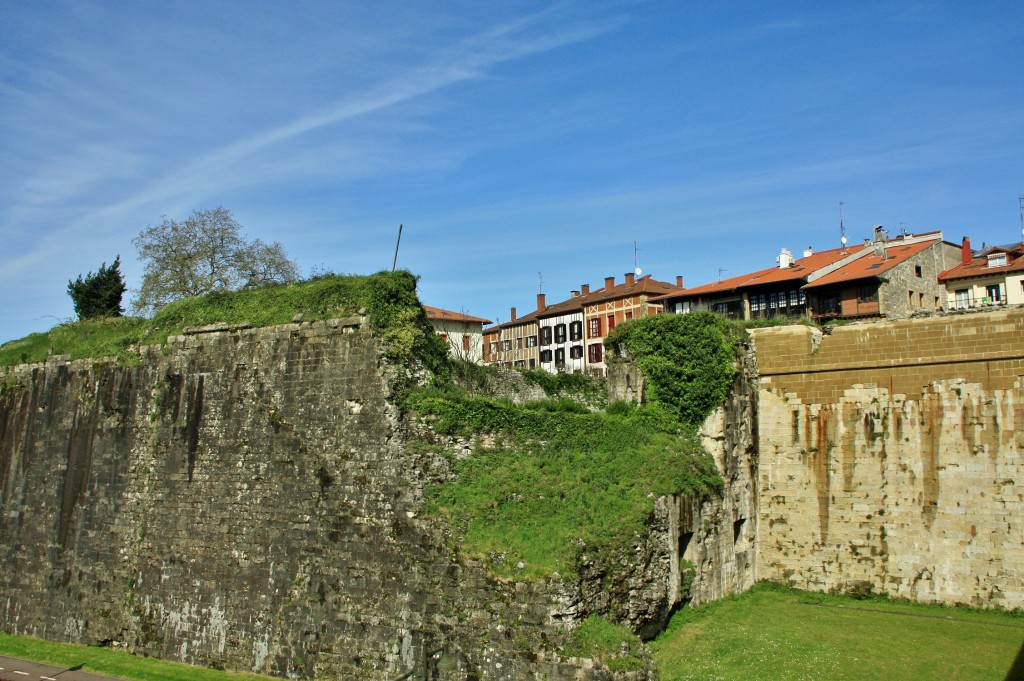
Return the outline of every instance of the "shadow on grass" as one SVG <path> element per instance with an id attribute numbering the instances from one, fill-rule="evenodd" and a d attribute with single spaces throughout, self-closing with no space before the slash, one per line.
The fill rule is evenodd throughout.
<path id="1" fill-rule="evenodd" d="M 1006 676 L 1004 681 L 1024 681 L 1024 644 L 1023 644 Z"/>

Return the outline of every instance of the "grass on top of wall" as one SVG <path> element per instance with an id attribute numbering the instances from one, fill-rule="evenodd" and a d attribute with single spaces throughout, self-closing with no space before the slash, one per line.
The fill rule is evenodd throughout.
<path id="1" fill-rule="evenodd" d="M 133 655 L 125 651 L 102 647 L 90 647 L 74 644 L 56 643 L 25 636 L 16 636 L 0 633 L 0 654 L 68 668 L 81 666 L 83 671 L 113 676 L 134 681 L 266 681 L 272 677 L 248 673 L 223 671 Z"/>
<path id="2" fill-rule="evenodd" d="M 216 292 L 203 296 L 183 299 L 167 305 L 151 318 L 115 317 L 75 321 L 58 325 L 46 333 L 36 333 L 0 346 L 0 366 L 43 361 L 51 354 L 68 355 L 73 359 L 112 357 L 129 364 L 138 359 L 138 345 L 164 344 L 169 336 L 181 333 L 184 328 L 214 324 L 264 326 L 288 323 L 299 313 L 305 321 L 355 315 L 361 310 L 366 310 L 394 360 L 416 353 L 440 370 L 445 351 L 442 342 L 435 337 L 416 296 L 416 278 L 408 272 L 396 271 L 364 276 L 324 275 L 294 284 L 231 292 Z"/>
<path id="3" fill-rule="evenodd" d="M 428 390 L 412 393 L 406 406 L 429 421 L 436 433 L 475 439 L 474 453 L 466 458 L 450 455 L 456 479 L 429 489 L 426 513 L 449 519 L 461 550 L 470 557 L 487 559 L 493 572 L 504 577 L 546 578 L 556 572 L 564 576 L 576 575 L 580 552 L 626 551 L 648 534 L 647 522 L 657 497 L 670 494 L 705 495 L 721 486 L 721 480 L 701 444 L 662 409 L 640 409 L 620 402 L 602 413 L 590 413 L 568 400 L 548 401 L 521 406 L 505 401 L 445 394 Z"/>
<path id="4" fill-rule="evenodd" d="M 832 680 L 897 679 L 904 681 L 931 681 L 935 679 L 998 680 L 1024 678 L 1024 637 L 1024 618 L 1018 613 L 953 608 L 877 598 L 865 600 L 797 591 L 764 582 L 741 595 L 677 612 L 664 632 L 649 645 L 663 681 L 828 679 Z"/>

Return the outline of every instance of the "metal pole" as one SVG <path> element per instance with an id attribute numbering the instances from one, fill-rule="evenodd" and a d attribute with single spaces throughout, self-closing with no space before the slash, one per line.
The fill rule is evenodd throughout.
<path id="1" fill-rule="evenodd" d="M 392 271 L 394 271 L 396 267 L 399 248 L 401 239 L 403 226 L 400 223 L 396 245 L 393 262 Z"/>

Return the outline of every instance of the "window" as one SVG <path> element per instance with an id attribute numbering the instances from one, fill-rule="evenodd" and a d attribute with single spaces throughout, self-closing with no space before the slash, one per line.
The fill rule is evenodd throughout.
<path id="1" fill-rule="evenodd" d="M 552 350 L 542 350 L 540 353 L 540 359 L 541 363 L 550 363 L 552 360 Z"/>
<path id="2" fill-rule="evenodd" d="M 986 295 L 990 303 L 998 303 L 1002 301 L 1001 290 L 1001 284 L 993 284 L 986 286 Z"/>
<path id="3" fill-rule="evenodd" d="M 581 359 L 583 356 L 583 345 L 575 345 L 570 347 L 570 359 Z"/>
<path id="4" fill-rule="evenodd" d="M 871 302 L 877 302 L 877 288 L 870 286 L 860 287 L 857 294 L 859 304 L 860 303 Z"/>
<path id="5" fill-rule="evenodd" d="M 583 326 L 581 321 L 572 321 L 569 326 L 569 335 L 571 341 L 577 341 L 582 339 L 583 333 Z"/>
<path id="6" fill-rule="evenodd" d="M 564 348 L 557 348 L 554 354 L 554 358 L 556 366 L 565 366 L 565 352 Z"/>
<path id="7" fill-rule="evenodd" d="M 510 351 L 511 349 L 511 339 L 507 339 L 502 342 L 502 350 L 506 352 Z"/>
<path id="8" fill-rule="evenodd" d="M 751 296 L 750 302 L 751 300 L 751 311 L 757 313 L 755 312 L 760 312 L 766 309 L 766 299 L 765 295 L 761 294 Z"/>
<path id="9" fill-rule="evenodd" d="M 512 364 L 517 368 L 525 368 L 525 364 L 526 364 L 525 360 L 517 360 Z"/>
<path id="10" fill-rule="evenodd" d="M 966 309 L 970 307 L 970 291 L 966 289 L 955 290 L 955 309 Z"/>
<path id="11" fill-rule="evenodd" d="M 497 353 L 498 349 L 498 343 L 496 342 L 491 342 L 490 345 L 490 351 L 493 355 L 493 353 Z"/>
<path id="12" fill-rule="evenodd" d="M 615 328 L 615 315 L 610 313 L 607 317 L 607 328 L 609 332 Z"/>
<path id="13" fill-rule="evenodd" d="M 675 314 L 683 314 L 691 312 L 691 306 L 690 301 L 684 301 L 675 303 Z"/>
<path id="14" fill-rule="evenodd" d="M 789 292 L 789 307 L 798 307 L 801 303 L 801 294 L 799 290 L 793 290 Z"/>
<path id="15" fill-rule="evenodd" d="M 517 337 L 516 342 L 516 348 L 518 349 L 522 349 L 523 347 L 523 338 L 521 337 Z"/>
<path id="16" fill-rule="evenodd" d="M 538 343 L 538 339 L 536 335 L 526 336 L 526 345 L 528 348 L 533 347 L 537 347 Z"/>
<path id="17" fill-rule="evenodd" d="M 923 277 L 922 271 L 922 267 L 919 265 L 915 265 L 915 276 L 919 278 Z"/>
<path id="18" fill-rule="evenodd" d="M 588 362 L 593 363 L 599 363 L 602 361 L 603 351 L 603 345 L 600 343 L 596 343 L 588 345 Z"/>
<path id="19" fill-rule="evenodd" d="M 550 345 L 552 342 L 552 330 L 550 326 L 546 327 L 540 327 L 540 343 L 542 346 L 546 345 Z"/>
<path id="20" fill-rule="evenodd" d="M 633 317 L 633 312 L 634 311 L 630 310 L 625 312 L 625 320 L 631 320 Z"/>
<path id="21" fill-rule="evenodd" d="M 556 343 L 564 343 L 566 340 L 566 324 L 559 324 L 554 327 L 554 335 Z"/>
<path id="22" fill-rule="evenodd" d="M 536 359 L 530 357 L 529 362 L 529 368 L 532 369 L 536 368 Z"/>
<path id="23" fill-rule="evenodd" d="M 1005 253 L 996 253 L 988 255 L 987 261 L 987 267 L 1001 267 L 1007 265 L 1007 258 Z"/>
<path id="24" fill-rule="evenodd" d="M 469 352 L 471 349 L 471 338 L 468 334 L 464 334 L 462 338 L 462 347 L 464 352 Z"/>
<path id="25" fill-rule="evenodd" d="M 601 336 L 601 319 L 596 317 L 588 320 L 587 325 L 587 334 L 588 338 L 596 338 Z"/>

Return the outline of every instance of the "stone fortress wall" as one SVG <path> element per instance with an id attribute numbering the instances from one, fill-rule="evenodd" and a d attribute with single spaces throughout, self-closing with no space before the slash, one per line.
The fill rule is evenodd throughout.
<path id="1" fill-rule="evenodd" d="M 434 678 L 465 679 L 641 679 L 642 673 L 607 674 L 586 660 L 562 659 L 539 651 L 544 634 L 556 635 L 579 606 L 576 585 L 498 582 L 482 567 L 453 556 L 443 529 L 419 516 L 425 485 L 445 475 L 445 458 L 409 447 L 365 318 L 254 329 L 222 329 L 171 338 L 167 348 L 146 347 L 136 367 L 61 358 L 0 372 L 5 388 L 0 403 L 0 621 L 7 632 L 54 640 L 123 647 L 134 652 L 196 664 L 298 677 L 389 680 L 422 663 L 427 653 L 443 648 L 450 671 Z"/>
<path id="2" fill-rule="evenodd" d="M 57 359 L 0 372 L 5 389 L 0 397 L 0 618 L 6 631 L 52 639 L 124 646 L 136 652 L 194 663 L 299 677 L 391 679 L 422 661 L 424 650 L 443 644 L 458 668 L 446 679 L 611 678 L 590 663 L 541 653 L 539 642 L 610 597 L 603 581 L 541 584 L 496 581 L 481 567 L 452 555 L 442 527 L 419 516 L 425 486 L 448 475 L 444 457 L 410 446 L 365 319 L 356 318 L 258 329 L 222 329 L 173 338 L 166 349 L 144 348 L 137 366 Z M 688 597 L 695 604 L 747 589 L 756 579 L 774 579 L 815 590 L 870 591 L 934 602 L 1024 607 L 1023 487 L 1019 486 L 1024 440 L 1024 310 L 1005 311 L 840 327 L 825 338 L 803 326 L 753 331 L 757 368 L 744 371 L 725 406 L 706 423 L 702 434 L 725 479 L 724 497 L 697 504 L 685 499 L 660 499 L 623 602 L 653 628 Z M 644 382 L 626 368 L 619 390 L 636 394 Z"/>
<path id="3" fill-rule="evenodd" d="M 1024 340 L 1024 309 L 840 326 L 825 336 L 805 326 L 753 330 L 759 380 L 757 419 L 759 467 L 758 579 L 780 580 L 803 589 L 878 593 L 926 602 L 1024 608 Z"/>

